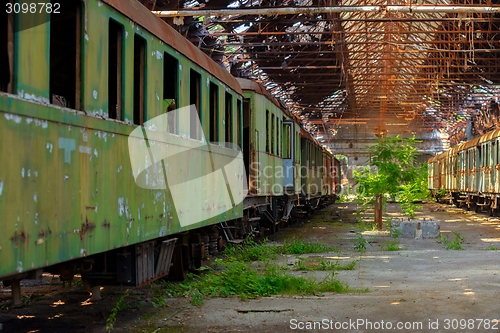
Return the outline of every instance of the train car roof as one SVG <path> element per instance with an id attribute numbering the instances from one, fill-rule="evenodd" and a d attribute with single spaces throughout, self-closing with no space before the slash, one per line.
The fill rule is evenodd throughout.
<path id="1" fill-rule="evenodd" d="M 464 143 L 460 146 L 459 145 L 459 150 L 463 150 L 468 149 L 470 148 L 478 145 L 480 138 L 481 137 L 477 137 Z"/>
<path id="2" fill-rule="evenodd" d="M 265 96 L 284 112 L 287 116 L 297 121 L 296 117 L 273 96 L 261 85 L 253 80 L 244 78 L 236 78 L 242 90 L 247 90 L 254 91 L 257 93 Z"/>
<path id="3" fill-rule="evenodd" d="M 500 137 L 500 129 L 496 129 L 496 130 L 491 131 L 485 134 L 479 138 L 479 143 L 483 143 L 494 139 L 498 137 Z"/>
<path id="4" fill-rule="evenodd" d="M 430 158 L 429 157 L 428 163 L 433 163 L 435 162 L 437 158 L 440 154 L 434 156 Z"/>
<path id="5" fill-rule="evenodd" d="M 174 29 L 150 11 L 138 1 L 134 0 L 101 0 L 111 6 L 145 29 L 182 54 L 198 65 L 203 68 L 223 82 L 235 91 L 241 95 L 242 91 L 238 83 L 234 77 L 204 53 L 197 48 Z"/>

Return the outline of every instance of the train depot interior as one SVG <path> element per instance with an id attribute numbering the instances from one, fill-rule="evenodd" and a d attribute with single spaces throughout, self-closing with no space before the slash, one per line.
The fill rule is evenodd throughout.
<path id="1" fill-rule="evenodd" d="M 295 330 L 353 332 L 487 332 L 500 329 L 496 290 L 500 283 L 500 0 L 62 0 L 37 1 L 7 0 L 0 13 L 0 229 L 0 332 L 99 332 L 270 332 Z"/>

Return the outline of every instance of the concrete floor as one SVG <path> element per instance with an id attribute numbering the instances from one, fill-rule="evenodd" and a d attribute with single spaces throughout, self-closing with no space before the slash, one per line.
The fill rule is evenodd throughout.
<path id="1" fill-rule="evenodd" d="M 342 247 L 342 252 L 339 257 L 349 261 L 360 258 L 354 271 L 338 271 L 337 278 L 355 288 L 368 288 L 370 292 L 346 294 L 327 294 L 321 297 L 273 297 L 242 301 L 237 298 L 213 299 L 206 301 L 202 307 L 190 307 L 159 326 L 160 331 L 193 332 L 286 332 L 298 331 L 319 332 L 325 331 L 348 332 L 487 332 L 500 330 L 500 307 L 498 299 L 500 251 L 491 249 L 500 246 L 500 220 L 454 208 L 446 205 L 426 204 L 419 218 L 434 218 L 440 221 L 443 234 L 458 231 L 463 238 L 465 250 L 448 250 L 434 239 L 400 239 L 400 245 L 406 250 L 396 251 L 381 251 L 382 247 L 392 241 L 388 233 L 370 232 L 365 237 L 373 243 L 361 257 L 353 248 L 356 225 L 352 212 L 356 208 L 351 204 L 337 204 L 321 212 L 300 228 L 294 227 L 283 230 L 274 238 L 278 242 L 291 236 L 310 241 L 322 242 Z M 388 212 L 396 215 L 397 205 L 389 205 Z M 303 274 L 321 276 L 319 272 L 308 272 Z M 330 253 L 321 255 L 328 258 L 339 254 Z"/>

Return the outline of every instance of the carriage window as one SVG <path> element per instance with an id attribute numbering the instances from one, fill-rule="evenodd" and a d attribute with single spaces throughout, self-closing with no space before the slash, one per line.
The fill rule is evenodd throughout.
<path id="1" fill-rule="evenodd" d="M 241 138 L 242 120 L 242 104 L 241 100 L 237 100 L 237 142 L 236 142 L 239 147 L 241 147 Z"/>
<path id="2" fill-rule="evenodd" d="M 291 158 L 291 125 L 289 124 L 283 124 L 283 150 L 283 158 Z"/>
<path id="3" fill-rule="evenodd" d="M 210 142 L 218 142 L 218 134 L 219 130 L 218 121 L 218 116 L 219 94 L 219 90 L 217 85 L 211 82 L 209 88 L 210 100 Z"/>
<path id="4" fill-rule="evenodd" d="M 270 152 L 269 139 L 269 112 L 270 111 L 266 110 L 266 143 L 266 152 Z"/>
<path id="5" fill-rule="evenodd" d="M 123 52 L 123 26 L 110 19 L 109 24 L 108 51 L 108 114 L 109 118 L 121 120 L 123 119 L 122 110 L 122 104 L 123 100 L 122 87 L 123 60 L 122 56 Z"/>
<path id="6" fill-rule="evenodd" d="M 272 114 L 271 115 L 271 153 L 274 154 L 275 152 L 275 120 Z"/>
<path id="7" fill-rule="evenodd" d="M 136 34 L 134 37 L 134 78 L 133 82 L 134 90 L 134 124 L 138 125 L 142 125 L 145 120 L 145 96 L 146 56 L 146 41 L 140 36 Z"/>
<path id="8" fill-rule="evenodd" d="M 163 59 L 163 95 L 164 111 L 168 113 L 170 111 L 177 109 L 178 89 L 178 60 L 166 52 L 164 52 Z M 176 112 L 172 112 L 167 115 L 167 131 L 171 133 L 177 133 L 177 125 Z"/>
<path id="9" fill-rule="evenodd" d="M 14 33 L 13 29 L 14 25 L 13 21 L 15 17 L 13 13 L 7 14 L 7 10 L 2 10 L 0 13 L 0 91 L 11 93 L 13 92 L 13 69 L 14 39 Z"/>
<path id="10" fill-rule="evenodd" d="M 226 136 L 225 141 L 228 142 L 233 142 L 233 132 L 232 134 L 233 126 L 233 117 L 232 100 L 232 96 L 231 94 L 226 92 L 225 97 L 225 102 L 226 104 L 225 109 L 226 117 L 225 122 Z"/>
<path id="11" fill-rule="evenodd" d="M 191 113 L 190 126 L 190 137 L 194 139 L 200 139 L 200 128 L 199 123 L 201 126 L 201 116 L 200 118 L 201 112 L 200 108 L 201 106 L 201 75 L 192 69 L 190 72 L 190 104 L 195 105 L 196 109 L 196 113 Z M 198 119 L 195 118 L 198 117 Z"/>
<path id="12" fill-rule="evenodd" d="M 81 88 L 81 2 L 73 0 L 64 2 L 62 10 L 56 14 L 51 14 L 50 19 L 50 83 L 49 88 L 52 104 L 77 109 L 81 109 L 81 98 L 80 94 Z"/>

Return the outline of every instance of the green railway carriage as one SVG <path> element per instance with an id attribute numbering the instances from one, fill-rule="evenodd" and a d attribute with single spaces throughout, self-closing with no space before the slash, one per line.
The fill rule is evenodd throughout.
<path id="1" fill-rule="evenodd" d="M 186 267 L 201 259 L 201 236 L 210 235 L 210 250 L 219 239 L 212 237 L 214 224 L 243 217 L 243 206 L 240 202 L 209 218 L 201 212 L 183 212 L 176 209 L 171 189 L 146 189 L 135 185 L 127 143 L 128 136 L 134 129 L 172 109 L 195 104 L 202 127 L 193 126 L 196 119 L 185 113 L 170 121 L 166 130 L 171 134 L 165 142 L 156 142 L 177 150 L 203 140 L 203 132 L 207 141 L 242 143 L 242 92 L 237 81 L 200 51 L 135 0 L 61 0 L 60 13 L 16 14 L 0 13 L 0 74 L 0 223 L 2 230 L 0 237 L 0 280 L 18 281 L 46 268 L 66 273 L 69 279 L 77 271 L 88 277 L 139 285 L 165 275 L 169 268 L 172 255 L 177 272 L 183 273 Z M 193 149 L 176 167 L 173 176 L 188 176 L 193 165 L 210 171 L 210 162 Z M 215 183 L 207 183 L 205 192 L 191 192 L 183 197 L 195 209 L 204 208 L 207 192 L 227 189 Z M 215 144 L 210 149 L 214 155 L 235 158 L 234 150 Z M 182 216 L 189 213 L 195 218 L 187 223 L 180 224 Z"/>
<path id="2" fill-rule="evenodd" d="M 323 149 L 315 139 L 309 133 L 302 129 L 300 133 L 301 139 L 301 198 L 309 211 L 315 209 L 320 203 L 323 193 L 323 179 L 325 171 L 323 164 Z"/>
<path id="3" fill-rule="evenodd" d="M 477 211 L 486 210 L 492 215 L 498 212 L 499 208 L 500 186 L 500 130 L 495 130 L 460 144 L 430 159 L 428 170 L 429 188 L 434 196 L 440 190 L 446 192 L 449 196 L 451 201 L 458 207 L 462 206 Z"/>
<path id="4" fill-rule="evenodd" d="M 277 225 L 288 220 L 294 206 L 297 202 L 300 191 L 300 180 L 299 176 L 300 156 L 297 146 L 299 140 L 300 126 L 293 115 L 289 112 L 261 86 L 255 82 L 247 79 L 237 78 L 243 91 L 244 97 L 243 106 L 243 123 L 245 162 L 248 179 L 248 194 L 244 202 L 244 206 L 248 220 L 257 220 L 261 218 L 267 221 L 273 231 L 276 230 Z"/>

